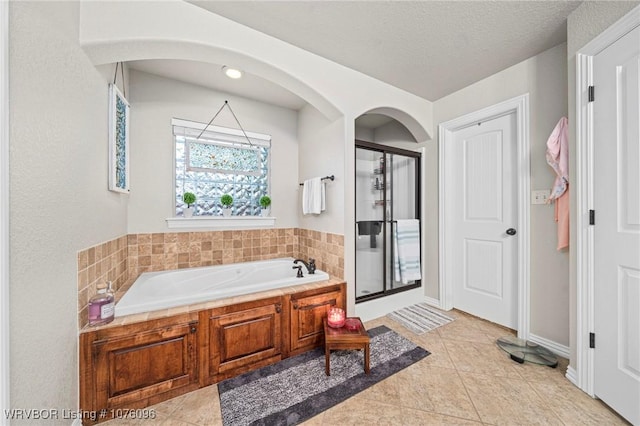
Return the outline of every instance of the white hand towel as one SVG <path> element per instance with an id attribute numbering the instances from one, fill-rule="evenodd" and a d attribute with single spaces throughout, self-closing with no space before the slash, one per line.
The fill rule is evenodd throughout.
<path id="1" fill-rule="evenodd" d="M 325 211 L 326 209 L 326 185 L 324 181 L 321 181 L 321 211 Z"/>
<path id="2" fill-rule="evenodd" d="M 302 205 L 303 213 L 304 215 L 311 214 L 320 214 L 322 210 L 322 182 L 320 177 L 305 180 L 303 187 Z"/>

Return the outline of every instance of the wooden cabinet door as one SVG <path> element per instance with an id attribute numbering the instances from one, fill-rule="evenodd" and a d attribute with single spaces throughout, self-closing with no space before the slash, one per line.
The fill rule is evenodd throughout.
<path id="1" fill-rule="evenodd" d="M 94 405 L 96 409 L 130 406 L 165 392 L 174 391 L 180 388 L 198 388 L 198 355 L 197 322 L 193 322 L 160 328 L 126 336 L 94 341 L 92 350 L 96 375 L 95 383 L 96 389 Z"/>
<path id="2" fill-rule="evenodd" d="M 344 309 L 344 286 L 338 286 L 320 290 L 324 292 L 312 291 L 292 295 L 289 302 L 290 322 L 290 351 L 289 355 L 297 354 L 318 346 L 323 343 L 323 319 L 326 318 L 328 309 L 334 306 Z"/>
<path id="3" fill-rule="evenodd" d="M 277 297 L 218 309 L 211 310 L 208 318 L 209 334 L 209 372 L 210 382 L 215 382 L 255 368 L 275 362 L 281 359 L 281 315 L 282 307 L 281 298 Z"/>

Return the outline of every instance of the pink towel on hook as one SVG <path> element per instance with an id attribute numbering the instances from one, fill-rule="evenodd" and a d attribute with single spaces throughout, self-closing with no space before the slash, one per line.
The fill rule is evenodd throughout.
<path id="1" fill-rule="evenodd" d="M 569 246 L 569 195 L 568 166 L 569 162 L 568 139 L 568 121 L 566 117 L 562 117 L 557 124 L 548 139 L 546 157 L 547 163 L 553 168 L 557 175 L 550 195 L 549 202 L 555 201 L 555 220 L 558 224 L 558 244 L 557 249 L 560 250 Z"/>
<path id="2" fill-rule="evenodd" d="M 570 203 L 569 190 L 568 186 L 563 195 L 555 201 L 555 213 L 554 218 L 557 223 L 558 229 L 558 241 L 557 250 L 561 250 L 568 247 L 570 238 L 569 231 L 569 205 Z"/>

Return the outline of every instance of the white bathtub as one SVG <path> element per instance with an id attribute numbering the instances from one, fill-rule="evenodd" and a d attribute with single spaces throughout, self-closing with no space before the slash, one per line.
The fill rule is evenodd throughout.
<path id="1" fill-rule="evenodd" d="M 144 273 L 138 278 L 115 306 L 115 317 L 208 301 L 302 284 L 328 280 L 330 276 L 325 272 L 316 269 L 315 274 L 307 274 L 306 268 L 302 264 L 303 277 L 297 279 L 292 257 L 277 259 L 224 265 Z"/>

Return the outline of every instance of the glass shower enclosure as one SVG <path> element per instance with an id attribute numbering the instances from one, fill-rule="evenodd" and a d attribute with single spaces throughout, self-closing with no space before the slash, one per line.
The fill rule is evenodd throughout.
<path id="1" fill-rule="evenodd" d="M 397 250 L 394 238 L 398 219 L 420 219 L 420 153 L 403 149 L 356 140 L 355 149 L 355 166 L 356 268 L 356 303 L 419 287 L 421 284 L 420 280 L 402 282 L 394 272 L 394 261 Z"/>

